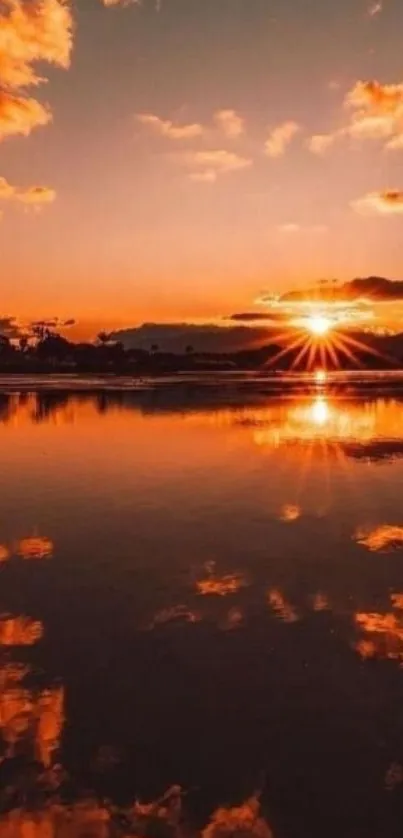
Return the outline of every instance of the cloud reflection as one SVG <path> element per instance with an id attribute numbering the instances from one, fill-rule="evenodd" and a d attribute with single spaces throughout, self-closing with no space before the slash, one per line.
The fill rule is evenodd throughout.
<path id="1" fill-rule="evenodd" d="M 32 537 L 27 537 L 20 540 L 17 545 L 16 551 L 19 556 L 25 560 L 51 558 L 54 550 L 54 542 L 49 538 L 41 536 L 30 536 Z"/>
<path id="2" fill-rule="evenodd" d="M 372 552 L 390 552 L 398 549 L 402 549 L 403 545 L 403 527 L 395 525 L 384 524 L 373 528 L 368 528 L 362 527 L 357 530 L 354 537 L 357 543 L 365 547 Z"/>
<path id="3" fill-rule="evenodd" d="M 356 624 L 370 637 L 358 641 L 356 645 L 356 649 L 362 657 L 366 658 L 373 657 L 386 658 L 403 662 L 403 619 L 391 611 L 384 614 L 376 612 L 358 612 L 355 616 Z"/>
<path id="4" fill-rule="evenodd" d="M 29 646 L 33 645 L 43 637 L 43 626 L 41 622 L 24 616 L 19 617 L 6 617 L 0 618 L 0 646 Z"/>
<path id="5" fill-rule="evenodd" d="M 202 596 L 212 595 L 224 597 L 229 595 L 236 594 L 238 591 L 247 586 L 247 581 L 245 577 L 242 573 L 233 573 L 221 575 L 217 573 L 215 562 L 208 562 L 205 567 L 208 575 L 203 579 L 196 581 L 197 592 Z"/>
<path id="6" fill-rule="evenodd" d="M 279 616 L 285 623 L 293 623 L 299 621 L 299 616 L 296 610 L 287 600 L 281 590 L 274 588 L 268 591 L 268 604 L 278 617 Z"/>
<path id="7" fill-rule="evenodd" d="M 8 548 L 4 545 L 0 543 L 0 563 L 3 562 L 7 561 L 10 557 L 10 552 Z"/>
<path id="8" fill-rule="evenodd" d="M 281 509 L 279 519 L 280 520 L 286 523 L 290 523 L 298 520 L 301 516 L 302 512 L 300 506 L 296 504 L 285 504 Z"/>
<path id="9" fill-rule="evenodd" d="M 8 756 L 12 756 L 18 742 L 24 739 L 33 738 L 35 760 L 39 760 L 42 765 L 46 767 L 50 765 L 54 751 L 58 748 L 64 721 L 64 689 L 59 687 L 37 691 L 23 687 L 23 682 L 26 672 L 16 667 L 8 667 L 0 671 L 0 729 L 2 738 L 6 745 Z"/>
<path id="10" fill-rule="evenodd" d="M 190 610 L 186 605 L 175 605 L 177 606 L 168 607 L 159 611 L 155 614 L 149 627 L 151 629 L 171 623 L 196 623 L 201 619 L 199 614 Z"/>

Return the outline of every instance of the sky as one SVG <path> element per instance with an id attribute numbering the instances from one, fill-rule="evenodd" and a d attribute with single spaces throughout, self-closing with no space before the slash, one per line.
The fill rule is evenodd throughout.
<path id="1" fill-rule="evenodd" d="M 0 316 L 24 319 L 49 317 L 76 318 L 75 335 L 93 335 L 102 327 L 117 329 L 147 322 L 207 322 L 256 308 L 270 295 L 313 286 L 322 278 L 337 278 L 343 283 L 373 274 L 394 280 L 403 279 L 403 66 L 402 53 L 403 7 L 401 0 L 215 0 L 120 0 L 0 0 Z M 392 319 L 401 321 L 394 305 Z"/>

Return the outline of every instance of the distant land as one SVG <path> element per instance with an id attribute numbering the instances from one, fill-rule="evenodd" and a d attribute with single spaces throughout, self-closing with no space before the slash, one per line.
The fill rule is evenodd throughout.
<path id="1" fill-rule="evenodd" d="M 245 340 L 246 327 L 237 326 L 228 328 L 228 333 L 235 332 L 229 340 L 231 348 L 226 351 L 202 350 L 198 348 L 198 326 L 194 331 L 192 344 L 181 345 L 176 333 L 174 342 L 169 340 L 169 328 L 167 327 L 167 340 L 141 347 L 127 345 L 114 334 L 101 333 L 94 343 L 74 343 L 48 328 L 42 330 L 33 344 L 22 338 L 18 343 L 0 335 L 0 370 L 1 374 L 80 373 L 107 373 L 123 375 L 167 375 L 185 371 L 230 370 L 303 371 L 319 368 L 349 370 L 390 370 L 403 368 L 403 333 L 383 335 L 367 332 L 347 332 L 351 353 L 323 351 L 324 345 L 319 339 L 307 365 L 307 354 L 299 360 L 301 345 L 292 347 L 293 333 L 281 340 L 272 337 L 268 331 L 263 329 L 259 339 L 253 347 L 239 348 Z M 159 327 L 159 335 L 163 337 L 163 327 Z M 345 334 L 334 330 L 335 336 Z M 310 336 L 301 339 L 308 341 Z"/>

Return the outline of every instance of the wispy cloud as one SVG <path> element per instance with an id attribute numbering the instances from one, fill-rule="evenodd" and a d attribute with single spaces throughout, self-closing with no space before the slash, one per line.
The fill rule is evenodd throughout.
<path id="1" fill-rule="evenodd" d="M 373 2 L 369 5 L 368 9 L 368 13 L 369 17 L 373 18 L 378 16 L 383 10 L 383 3 L 379 1 L 380 2 Z"/>
<path id="2" fill-rule="evenodd" d="M 216 150 L 212 150 L 189 152 L 183 158 L 185 165 L 192 170 L 190 174 L 190 179 L 194 181 L 212 183 L 216 181 L 219 176 L 249 168 L 252 164 L 252 160 L 221 148 Z"/>
<path id="3" fill-rule="evenodd" d="M 348 120 L 342 127 L 331 133 L 313 135 L 308 141 L 308 147 L 313 153 L 322 154 L 332 147 L 337 141 L 350 138 L 357 141 L 376 140 L 383 141 L 385 149 L 395 150 L 403 148 L 403 83 L 381 85 L 378 81 L 371 81 L 358 81 L 347 93 L 344 100 L 344 108 L 348 115 Z"/>
<path id="4" fill-rule="evenodd" d="M 276 227 L 276 229 L 278 232 L 286 234 L 305 233 L 311 233 L 318 234 L 325 233 L 328 229 L 326 225 L 322 224 L 318 224 L 306 225 L 294 222 L 290 222 L 288 223 L 281 224 Z"/>
<path id="5" fill-rule="evenodd" d="M 223 110 L 215 112 L 214 119 L 218 126 L 228 138 L 233 139 L 241 136 L 244 132 L 244 120 L 237 112 L 231 109 Z"/>
<path id="6" fill-rule="evenodd" d="M 307 140 L 307 146 L 310 151 L 315 154 L 320 155 L 324 155 L 334 143 L 337 139 L 337 135 L 327 134 L 318 134 L 314 135 Z"/>
<path id="7" fill-rule="evenodd" d="M 291 234 L 295 233 L 300 231 L 301 229 L 300 225 L 296 223 L 291 222 L 289 223 L 285 223 L 277 226 L 277 231 L 282 233 Z"/>
<path id="8" fill-rule="evenodd" d="M 198 123 L 184 124 L 180 125 L 174 123 L 170 120 L 164 120 L 153 114 L 143 113 L 145 114 L 138 114 L 137 118 L 140 123 L 151 128 L 157 134 L 163 137 L 173 140 L 184 140 L 199 137 L 203 135 L 203 126 Z"/>
<path id="9" fill-rule="evenodd" d="M 352 113 L 351 121 L 346 130 L 353 137 L 381 139 L 390 137 L 392 142 L 397 137 L 401 137 L 403 130 L 403 83 L 383 85 L 376 81 L 370 81 L 364 82 L 358 81 L 348 93 L 345 100 L 345 105 Z"/>
<path id="10" fill-rule="evenodd" d="M 265 144 L 265 150 L 267 155 L 274 158 L 284 155 L 287 147 L 296 135 L 300 132 L 301 128 L 299 124 L 294 121 L 285 121 L 272 130 Z"/>
<path id="11" fill-rule="evenodd" d="M 54 189 L 42 186 L 32 186 L 27 189 L 18 191 L 15 199 L 24 204 L 38 207 L 47 204 L 53 203 L 56 197 L 56 193 Z"/>
<path id="12" fill-rule="evenodd" d="M 387 191 L 372 192 L 368 193 L 362 197 L 352 202 L 351 206 L 358 213 L 364 215 L 379 215 L 384 216 L 403 215 L 403 190 L 385 190 Z"/>
<path id="13" fill-rule="evenodd" d="M 37 208 L 45 204 L 53 203 L 56 197 L 56 192 L 51 188 L 43 186 L 32 186 L 24 189 L 11 184 L 4 178 L 0 177 L 0 201 L 18 203 Z"/>
<path id="14" fill-rule="evenodd" d="M 157 134 L 171 140 L 185 140 L 205 136 L 212 135 L 213 127 L 204 126 L 199 122 L 184 124 L 178 124 L 169 119 L 164 119 L 155 114 L 149 113 L 140 113 L 136 116 L 140 123 L 148 127 Z M 214 113 L 213 118 L 213 122 L 216 128 L 229 139 L 235 139 L 241 136 L 244 132 L 244 120 L 237 112 L 231 109 L 223 109 Z"/>

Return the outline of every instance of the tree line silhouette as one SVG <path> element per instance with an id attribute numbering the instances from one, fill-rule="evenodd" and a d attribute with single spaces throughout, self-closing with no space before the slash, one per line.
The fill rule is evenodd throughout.
<path id="1" fill-rule="evenodd" d="M 124 374 L 167 374 L 183 371 L 212 370 L 251 370 L 262 369 L 283 371 L 304 369 L 306 362 L 295 365 L 299 350 L 290 348 L 287 352 L 273 339 L 258 347 L 249 347 L 233 352 L 212 352 L 200 351 L 193 345 L 185 345 L 183 351 L 179 353 L 168 351 L 156 343 L 151 343 L 149 348 L 128 348 L 106 331 L 101 331 L 94 342 L 73 342 L 46 323 L 39 322 L 32 325 L 30 334 L 25 334 L 13 339 L 0 332 L 0 373 L 101 373 Z M 344 355 L 336 359 L 329 355 L 326 362 L 326 368 L 357 369 L 395 369 L 403 366 L 403 335 L 384 336 L 367 333 L 359 335 L 361 348 L 350 359 Z M 320 358 L 315 366 L 321 366 Z"/>

